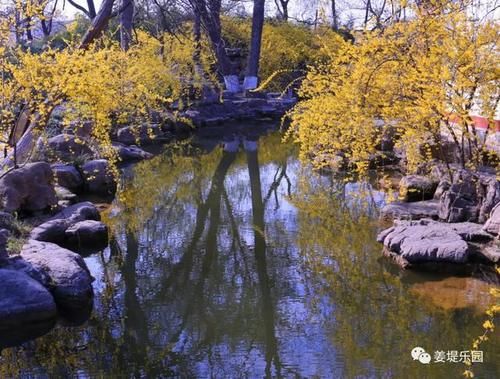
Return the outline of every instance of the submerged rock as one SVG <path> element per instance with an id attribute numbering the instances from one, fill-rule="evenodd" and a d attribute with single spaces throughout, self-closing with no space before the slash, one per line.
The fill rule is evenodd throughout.
<path id="1" fill-rule="evenodd" d="M 56 316 L 56 305 L 52 296 L 41 284 L 22 272 L 4 269 L 0 269 L 0 342 L 4 336 L 4 329 L 8 329 L 18 327 L 23 327 L 30 324 L 54 320 Z"/>
<path id="2" fill-rule="evenodd" d="M 53 174 L 49 164 L 44 162 L 36 162 L 24 166 L 7 173 L 4 177 L 0 179 L 0 200 L 2 208 L 7 212 L 26 211 L 41 211 L 57 204 L 57 199 L 53 184 Z"/>
<path id="3" fill-rule="evenodd" d="M 20 256 L 29 263 L 36 269 L 48 275 L 51 281 L 50 288 L 57 305 L 61 310 L 72 313 L 89 307 L 92 302 L 93 294 L 92 284 L 93 279 L 82 257 L 77 254 L 52 243 L 31 240 L 23 246 Z"/>
<path id="4" fill-rule="evenodd" d="M 419 221 L 404 221 L 398 222 L 392 227 L 381 232 L 377 238 L 378 242 L 383 243 L 387 254 L 393 257 L 397 262 L 403 266 L 420 263 L 435 262 L 463 263 L 467 262 L 472 258 L 473 254 L 468 242 L 483 242 L 491 240 L 491 236 L 482 230 L 482 226 L 478 224 L 470 223 L 449 224 L 437 222 L 430 220 L 421 220 Z"/>

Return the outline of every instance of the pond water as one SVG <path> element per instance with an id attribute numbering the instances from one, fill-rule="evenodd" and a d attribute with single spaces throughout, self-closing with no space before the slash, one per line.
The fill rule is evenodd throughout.
<path id="1" fill-rule="evenodd" d="M 423 364 L 412 359 L 410 352 L 416 346 L 422 347 L 433 356 L 436 351 L 469 351 L 474 338 L 481 334 L 485 310 L 492 301 L 488 293 L 491 285 L 482 280 L 479 268 L 454 276 L 401 271 L 381 256 L 381 246 L 374 241 L 379 226 L 375 212 L 385 197 L 374 188 L 314 173 L 299 162 L 294 146 L 280 143 L 281 136 L 275 132 L 254 140 L 241 138 L 229 139 L 225 142 L 198 140 L 171 147 L 151 161 L 143 162 L 125 170 L 126 183 L 105 215 L 114 235 L 109 249 L 85 258 L 94 277 L 95 303 L 92 317 L 81 326 L 67 326 L 62 322 L 47 334 L 20 346 L 3 350 L 0 363 L 0 378 L 33 377 L 124 378 L 128 377 L 233 378 L 459 378 L 466 366 L 453 362 Z M 497 334 L 481 346 L 485 362 L 473 365 L 476 376 L 495 379 L 500 373 L 500 340 Z"/>

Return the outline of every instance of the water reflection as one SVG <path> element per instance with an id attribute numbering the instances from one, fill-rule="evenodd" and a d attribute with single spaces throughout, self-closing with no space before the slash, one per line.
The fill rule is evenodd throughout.
<path id="1" fill-rule="evenodd" d="M 367 184 L 345 183 L 328 176 L 317 176 L 298 163 L 293 147 L 280 144 L 280 134 L 272 134 L 258 141 L 241 137 L 229 140 L 210 152 L 200 152 L 190 144 L 171 149 L 154 160 L 137 165 L 127 175 L 128 181 L 109 210 L 107 217 L 114 236 L 108 251 L 86 258 L 95 278 L 95 311 L 88 324 L 75 328 L 58 327 L 46 336 L 23 345 L 22 349 L 6 349 L 2 354 L 0 377 L 16 377 L 20 374 L 30 375 L 96 377 L 203 377 L 228 378 L 251 377 L 310 377 L 333 378 L 370 377 L 442 377 L 459 376 L 463 368 L 456 364 L 423 366 L 412 361 L 409 352 L 417 344 L 431 350 L 466 349 L 481 329 L 482 316 L 470 306 L 457 300 L 446 307 L 437 306 L 439 296 L 427 278 L 417 273 L 409 280 L 380 257 L 380 247 L 374 239 L 378 226 L 373 218 L 384 197 Z M 476 371 L 483 377 L 493 377 L 498 370 L 499 341 L 495 340 L 484 346 L 486 363 Z M 483 297 L 487 287 L 477 286 L 474 297 Z M 432 277 L 434 285 L 446 279 Z"/>

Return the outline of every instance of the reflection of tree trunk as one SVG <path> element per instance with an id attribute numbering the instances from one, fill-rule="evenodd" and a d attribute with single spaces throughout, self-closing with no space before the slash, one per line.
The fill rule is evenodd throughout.
<path id="1" fill-rule="evenodd" d="M 136 264 L 139 254 L 139 244 L 135 235 L 128 231 L 126 235 L 127 251 L 125 261 L 122 267 L 122 275 L 125 287 L 124 300 L 124 321 L 125 329 L 124 336 L 126 349 L 130 352 L 134 360 L 139 366 L 143 366 L 147 359 L 146 347 L 148 346 L 148 325 L 146 317 L 142 309 L 137 293 Z"/>
<path id="2" fill-rule="evenodd" d="M 264 205 L 262 197 L 260 175 L 257 148 L 257 143 L 252 141 L 246 141 L 245 143 L 250 181 L 252 201 L 254 240 L 254 250 L 262 300 L 262 315 L 264 323 L 265 333 L 266 355 L 266 377 L 281 376 L 277 340 L 275 334 L 275 312 L 271 292 L 271 285 L 267 270 L 264 210 Z M 273 360 L 277 373 L 272 376 L 271 367 Z"/>
<path id="3" fill-rule="evenodd" d="M 236 158 L 238 144 L 237 140 L 226 144 L 223 155 L 216 169 L 212 178 L 210 190 L 205 203 L 201 204 L 197 210 L 196 223 L 194 229 L 193 236 L 187 248 L 180 261 L 172 270 L 171 274 L 167 279 L 163 288 L 159 293 L 159 296 L 163 296 L 176 280 L 182 279 L 180 285 L 185 285 L 189 281 L 189 277 L 192 270 L 194 255 L 198 243 L 204 232 L 208 214 L 212 218 L 214 212 L 213 207 L 214 202 L 219 204 L 219 213 L 220 211 L 220 200 L 222 195 L 225 178 L 230 167 Z M 211 235 L 209 230 L 207 238 Z"/>

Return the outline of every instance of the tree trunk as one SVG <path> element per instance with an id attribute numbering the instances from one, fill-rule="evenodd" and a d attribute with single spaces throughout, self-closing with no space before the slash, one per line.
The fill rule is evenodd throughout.
<path id="1" fill-rule="evenodd" d="M 225 86 L 228 91 L 233 92 L 237 92 L 240 90 L 239 81 L 236 70 L 230 61 L 225 50 L 224 44 L 222 39 L 220 18 L 221 6 L 221 0 L 189 0 L 195 13 L 198 13 L 202 24 L 208 36 L 215 54 L 220 72 L 224 78 Z"/>
<path id="2" fill-rule="evenodd" d="M 261 48 L 263 25 L 264 25 L 265 0 L 254 0 L 254 4 L 252 22 L 252 31 L 249 56 L 246 77 L 245 75 L 244 88 L 248 90 L 257 88 L 258 82 L 259 65 Z"/>
<path id="3" fill-rule="evenodd" d="M 93 20 L 96 16 L 97 15 L 96 12 L 95 5 L 93 0 L 87 0 L 88 10 L 88 15 L 91 20 Z"/>
<path id="4" fill-rule="evenodd" d="M 335 31 L 339 30 L 338 29 L 338 17 L 336 7 L 336 2 L 335 0 L 331 0 L 332 18 L 332 26 Z"/>
<path id="5" fill-rule="evenodd" d="M 90 27 L 85 34 L 80 44 L 80 48 L 84 49 L 88 47 L 95 39 L 99 37 L 106 28 L 110 19 L 111 19 L 113 15 L 112 13 L 114 2 L 114 0 L 104 0 L 98 13 L 94 19 Z"/>
<path id="6" fill-rule="evenodd" d="M 120 26 L 120 45 L 122 50 L 126 52 L 129 48 L 132 37 L 132 33 L 134 10 L 134 0 L 122 0 L 121 3 Z"/>

